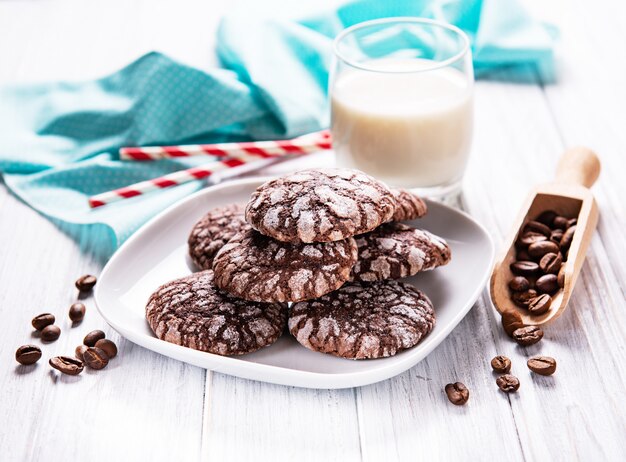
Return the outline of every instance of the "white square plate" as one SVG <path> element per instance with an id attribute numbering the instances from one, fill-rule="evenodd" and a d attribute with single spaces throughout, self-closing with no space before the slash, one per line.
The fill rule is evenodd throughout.
<path id="1" fill-rule="evenodd" d="M 437 316 L 435 328 L 420 344 L 393 357 L 373 360 L 352 361 L 311 351 L 301 346 L 287 333 L 271 346 L 251 354 L 235 357 L 226 357 L 198 351 L 159 340 L 154 336 L 145 319 L 145 305 L 151 293 L 160 285 L 170 280 L 190 274 L 192 270 L 187 254 L 187 237 L 194 223 L 211 208 L 235 202 L 246 202 L 253 190 L 263 182 L 257 178 L 229 182 L 205 189 L 172 206 L 144 225 L 112 257 L 102 272 L 95 290 L 95 298 L 99 311 L 109 324 L 122 335 L 135 343 L 162 354 L 197 366 L 240 377 L 280 384 L 314 388 L 341 388 L 365 385 L 386 379 L 407 370 L 424 358 L 445 338 L 467 313 L 479 296 L 489 276 L 494 255 L 493 244 L 486 230 L 466 214 L 438 203 L 430 202 L 427 216 L 411 223 L 446 238 L 452 250 L 452 261 L 444 267 L 417 275 L 406 280 L 426 293 L 433 302 Z"/>

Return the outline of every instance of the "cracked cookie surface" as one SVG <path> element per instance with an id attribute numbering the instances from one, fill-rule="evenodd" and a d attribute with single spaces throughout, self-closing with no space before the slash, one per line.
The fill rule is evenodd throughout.
<path id="1" fill-rule="evenodd" d="M 352 238 L 327 243 L 295 244 L 278 241 L 250 229 L 235 235 L 216 255 L 213 266 L 217 286 L 238 297 L 258 301 L 298 301 L 318 297 L 338 288 L 348 280 L 357 258 L 356 241 Z"/>
<path id="2" fill-rule="evenodd" d="M 263 234 L 285 242 L 301 242 L 305 243 L 338 241 L 354 235 L 369 231 L 390 220 L 395 212 L 397 202 L 391 190 L 383 183 L 359 171 L 347 169 L 316 169 L 307 170 L 284 176 L 261 185 L 252 195 L 245 212 L 246 221 L 255 229 Z"/>
<path id="3" fill-rule="evenodd" d="M 274 343 L 281 335 L 284 329 L 287 317 L 287 305 L 279 303 L 263 303 L 246 301 L 234 297 L 214 286 L 213 271 L 206 270 L 167 283 L 158 288 L 150 297 L 146 307 L 146 318 L 152 330 L 159 339 L 198 350 L 221 355 L 239 355 L 252 352 Z"/>
<path id="4" fill-rule="evenodd" d="M 242 204 L 232 204 L 221 207 L 218 207 L 211 210 L 206 214 L 194 225 L 188 238 L 188 252 L 194 264 L 201 270 L 211 269 L 212 265 L 213 259 L 217 253 L 236 233 L 249 227 L 244 218 L 244 210 L 245 206 Z"/>
<path id="5" fill-rule="evenodd" d="M 423 199 L 408 190 L 402 189 L 392 189 L 397 204 L 392 219 L 394 221 L 402 221 L 411 220 L 423 217 L 427 212 L 427 206 Z"/>
<path id="6" fill-rule="evenodd" d="M 358 259 L 353 269 L 351 278 L 352 280 L 368 282 L 409 277 L 421 271 L 430 270 L 448 263 L 451 258 L 451 251 L 445 240 L 429 232 L 411 227 L 401 223 L 387 223 L 368 233 L 355 237 L 358 248 Z"/>
<path id="7" fill-rule="evenodd" d="M 347 284 L 340 289 L 318 299 L 294 304 L 290 311 L 288 323 L 290 333 L 304 346 L 312 350 L 350 359 L 368 359 L 392 356 L 419 343 L 433 329 L 435 322 L 435 315 L 432 304 L 425 294 L 410 285 L 395 281 L 383 281 L 371 283 L 358 282 Z"/>

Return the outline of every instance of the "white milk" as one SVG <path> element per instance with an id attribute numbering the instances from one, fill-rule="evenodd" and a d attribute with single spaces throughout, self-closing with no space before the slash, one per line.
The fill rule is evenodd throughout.
<path id="1" fill-rule="evenodd" d="M 450 67 L 424 72 L 403 73 L 373 72 L 351 69 L 343 71 L 335 81 L 332 91 L 332 134 L 338 165 L 362 170 L 394 186 L 413 187 L 430 187 L 454 183 L 461 179 L 467 159 L 471 139 L 473 119 L 472 100 L 472 82 L 460 71 Z M 381 59 L 367 62 L 367 66 L 379 69 L 414 71 L 433 65 L 430 60 L 410 59 Z"/>

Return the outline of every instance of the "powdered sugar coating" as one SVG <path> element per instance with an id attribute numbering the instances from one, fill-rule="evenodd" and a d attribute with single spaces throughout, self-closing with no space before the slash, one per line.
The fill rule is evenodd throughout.
<path id="1" fill-rule="evenodd" d="M 216 285 L 234 295 L 245 299 L 257 301 L 275 301 L 279 302 L 304 300 L 321 296 L 340 287 L 349 279 L 351 271 L 357 259 L 357 247 L 353 238 L 328 243 L 294 244 L 277 241 L 250 229 L 234 236 L 219 252 L 215 258 L 213 267 L 216 275 Z"/>
<path id="2" fill-rule="evenodd" d="M 299 172 L 270 181 L 257 188 L 246 207 L 245 215 L 248 223 L 261 233 L 281 241 L 298 243 L 327 242 L 341 240 L 354 235 L 366 232 L 391 219 L 396 208 L 396 201 L 390 189 L 383 183 L 359 171 L 347 169 L 318 169 Z"/>
<path id="3" fill-rule="evenodd" d="M 314 300 L 294 304 L 290 311 L 288 323 L 290 333 L 304 346 L 312 350 L 350 359 L 362 359 L 388 357 L 415 345 L 434 328 L 435 316 L 432 304 L 425 294 L 410 285 L 395 281 L 382 281 L 373 283 L 358 282 L 344 285 L 341 289 Z"/>
<path id="4" fill-rule="evenodd" d="M 387 223 L 370 232 L 356 237 L 359 255 L 351 276 L 352 280 L 369 282 L 407 277 L 422 271 L 430 270 L 448 263 L 451 258 L 451 251 L 445 240 L 429 232 L 411 227 L 401 223 Z"/>
<path id="5" fill-rule="evenodd" d="M 244 205 L 240 204 L 233 204 L 212 209 L 195 224 L 188 238 L 188 243 L 189 255 L 196 266 L 200 269 L 210 269 L 212 266 L 213 259 L 222 246 L 235 235 L 238 231 L 249 228 L 244 218 Z"/>
<path id="6" fill-rule="evenodd" d="M 411 220 L 423 217 L 427 212 L 427 205 L 421 198 L 411 192 L 404 189 L 391 189 L 396 199 L 396 208 L 392 218 L 393 221 L 402 221 Z"/>
<path id="7" fill-rule="evenodd" d="M 166 283 L 157 289 L 151 296 L 146 307 L 146 317 L 151 328 L 157 337 L 168 342 L 199 350 L 221 355 L 239 355 L 252 352 L 275 342 L 283 332 L 287 317 L 287 305 L 278 303 L 261 303 L 242 300 L 231 296 L 215 287 L 213 271 L 207 270 Z"/>

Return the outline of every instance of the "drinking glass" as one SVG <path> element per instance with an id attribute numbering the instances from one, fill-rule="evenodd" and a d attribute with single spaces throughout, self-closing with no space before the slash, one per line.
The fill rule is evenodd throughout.
<path id="1" fill-rule="evenodd" d="M 421 18 L 399 17 L 362 22 L 345 30 L 334 40 L 335 57 L 330 77 L 331 127 L 337 165 L 361 170 L 396 187 L 404 187 L 430 197 L 447 196 L 459 192 L 469 153 L 473 126 L 473 69 L 468 37 L 457 27 L 442 22 Z"/>

